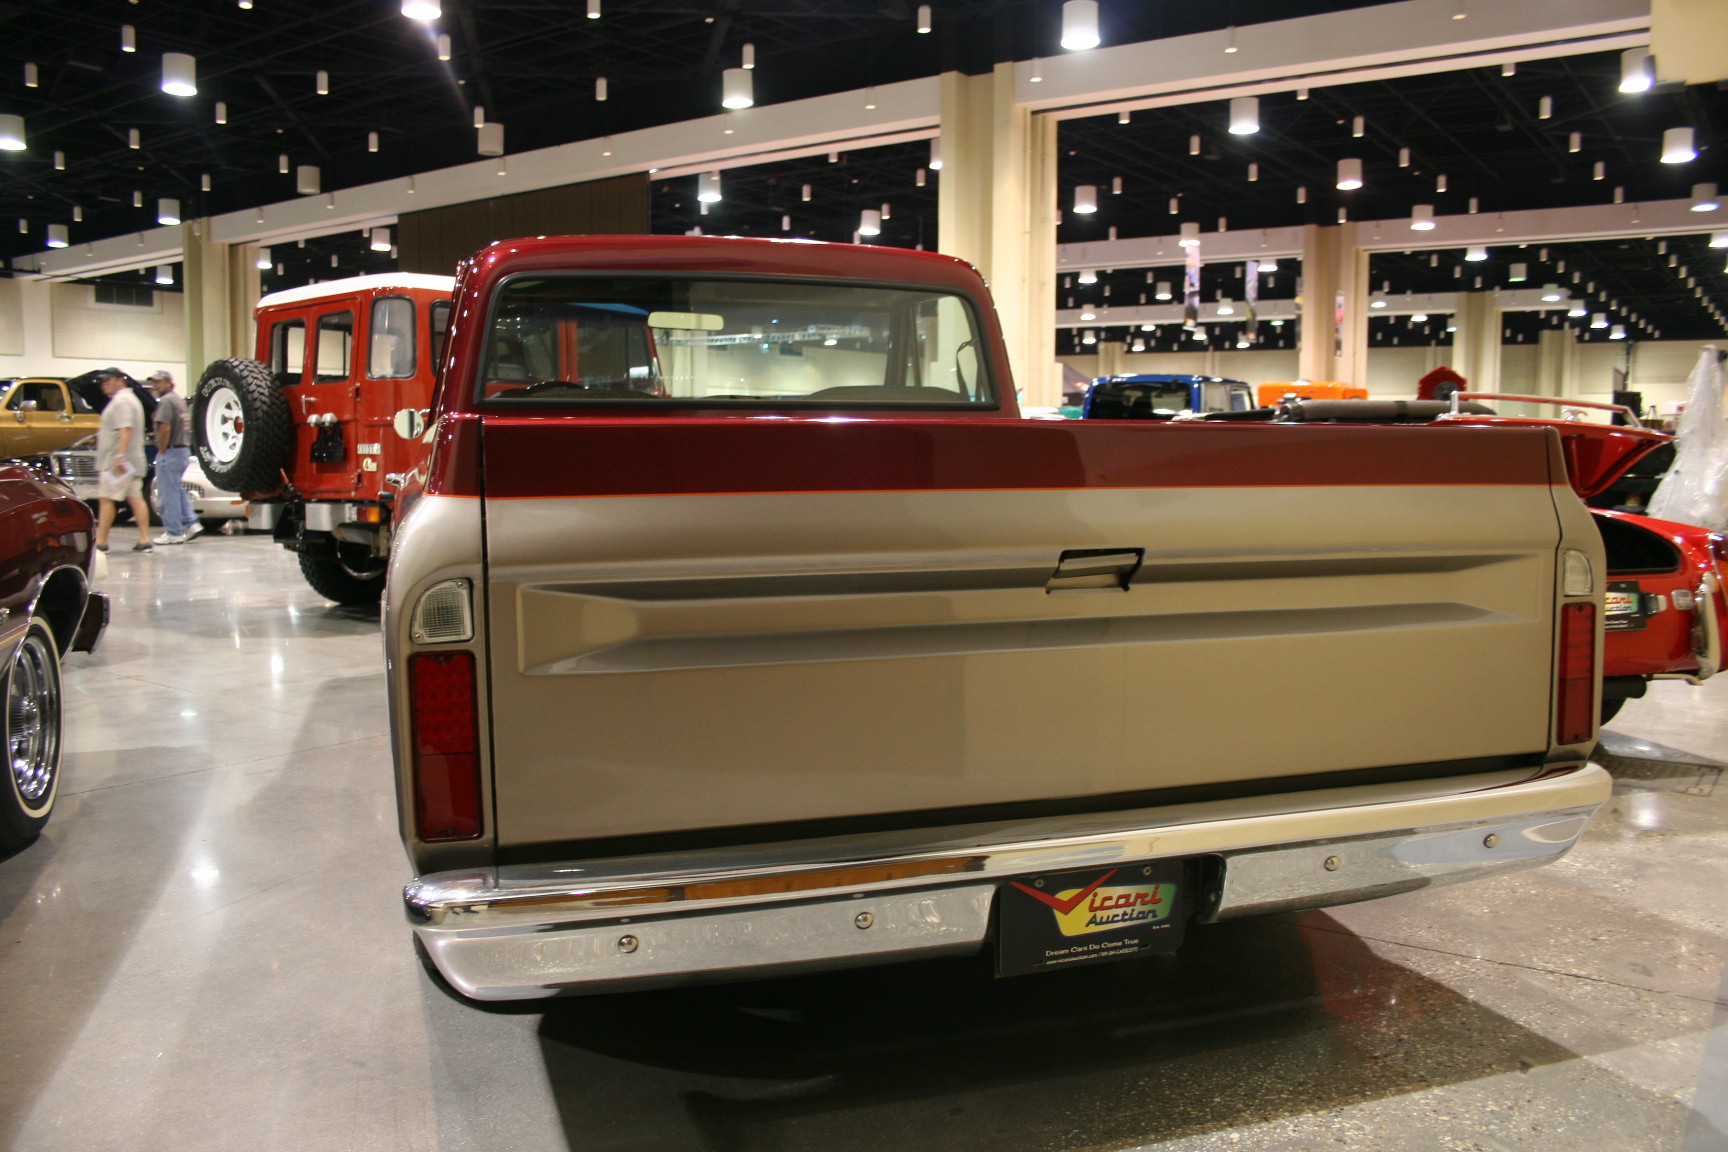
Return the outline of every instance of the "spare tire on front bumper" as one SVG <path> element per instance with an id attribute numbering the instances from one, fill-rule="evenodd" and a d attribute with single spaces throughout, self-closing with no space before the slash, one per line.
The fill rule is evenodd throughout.
<path id="1" fill-rule="evenodd" d="M 239 492 L 264 492 L 278 489 L 292 442 L 293 422 L 287 400 L 264 365 L 251 359 L 231 358 L 214 361 L 204 372 L 192 398 L 190 418 L 194 445 L 205 474 L 217 487 Z"/>

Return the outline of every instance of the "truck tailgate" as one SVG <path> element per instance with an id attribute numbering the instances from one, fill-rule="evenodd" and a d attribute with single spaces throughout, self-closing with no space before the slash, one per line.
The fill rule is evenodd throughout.
<path id="1" fill-rule="evenodd" d="M 753 419 L 592 419 L 487 417 L 483 432 L 493 794 L 500 847 L 1087 797 L 1106 805 L 1151 791 L 1412 764 L 1543 753 L 1547 749 L 1553 657 L 1557 450 L 1548 430 Z"/>

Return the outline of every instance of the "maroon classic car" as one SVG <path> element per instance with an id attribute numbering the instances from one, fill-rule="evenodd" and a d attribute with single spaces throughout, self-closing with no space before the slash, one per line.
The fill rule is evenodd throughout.
<path id="1" fill-rule="evenodd" d="M 36 467 L 18 463 L 0 463 L 0 652 L 5 670 L 5 708 L 3 719 L 7 770 L 0 788 L 0 854 L 13 852 L 34 840 L 48 820 L 55 801 L 59 779 L 62 716 L 61 657 L 70 651 L 92 652 L 108 620 L 106 595 L 89 589 L 94 558 L 93 514 L 71 490 Z"/>

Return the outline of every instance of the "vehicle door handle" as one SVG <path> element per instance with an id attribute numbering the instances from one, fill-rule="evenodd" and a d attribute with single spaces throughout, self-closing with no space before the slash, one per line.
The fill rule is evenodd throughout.
<path id="1" fill-rule="evenodd" d="M 1075 549 L 1062 551 L 1057 567 L 1045 586 L 1047 593 L 1070 591 L 1126 591 L 1143 560 L 1144 549 L 1119 549 Z"/>

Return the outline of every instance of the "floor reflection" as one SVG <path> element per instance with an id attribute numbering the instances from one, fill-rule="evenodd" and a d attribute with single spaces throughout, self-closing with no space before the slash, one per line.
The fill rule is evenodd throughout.
<path id="1" fill-rule="evenodd" d="M 717 1149 L 1032 1149 L 1133 1146 L 1568 1060 L 1573 1054 L 1444 986 L 1384 959 L 1329 916 L 1248 920 L 1194 931 L 1181 954 L 1003 981 L 992 979 L 988 957 L 823 974 L 800 979 L 557 1001 L 540 1021 L 539 1041 L 571 1148 L 588 1147 L 616 1100 L 658 1095 L 660 1108 L 683 1111 L 686 1146 Z M 658 1129 L 620 1147 L 667 1147 L 668 1132 Z"/>

